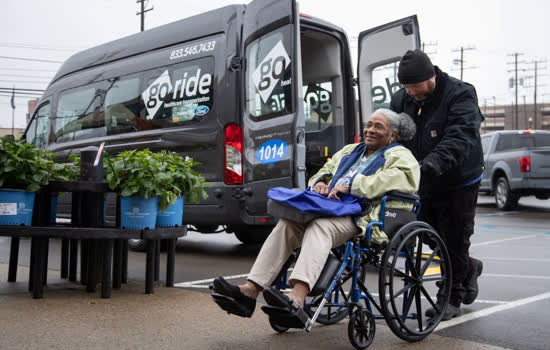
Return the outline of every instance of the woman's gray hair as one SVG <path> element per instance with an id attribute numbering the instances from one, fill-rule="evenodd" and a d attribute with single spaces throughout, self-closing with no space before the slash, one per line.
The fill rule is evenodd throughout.
<path id="1" fill-rule="evenodd" d="M 397 113 L 391 110 L 384 108 L 380 108 L 375 111 L 372 115 L 379 114 L 383 114 L 387 119 L 389 123 L 390 133 L 395 130 L 397 133 L 396 141 L 407 141 L 413 138 L 416 131 L 416 127 L 415 123 L 409 115 L 405 113 Z"/>

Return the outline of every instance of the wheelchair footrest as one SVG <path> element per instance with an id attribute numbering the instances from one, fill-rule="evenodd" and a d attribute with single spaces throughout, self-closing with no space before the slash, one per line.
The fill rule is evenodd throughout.
<path id="1" fill-rule="evenodd" d="M 289 307 L 280 307 L 268 305 L 261 306 L 261 308 L 269 317 L 274 323 L 278 325 L 283 327 L 294 328 L 302 329 L 307 327 L 311 322 L 306 312 L 301 308 L 296 309 Z"/>

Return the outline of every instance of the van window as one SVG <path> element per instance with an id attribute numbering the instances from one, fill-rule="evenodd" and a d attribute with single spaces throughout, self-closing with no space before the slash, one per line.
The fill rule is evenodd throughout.
<path id="1" fill-rule="evenodd" d="M 107 91 L 105 97 L 104 107 L 105 113 L 105 119 L 108 127 L 107 134 L 111 135 L 135 131 L 138 131 L 138 127 L 137 119 L 143 109 L 143 105 L 140 101 L 139 96 L 140 81 L 139 77 L 125 77 L 115 81 Z"/>
<path id="2" fill-rule="evenodd" d="M 311 84 L 303 87 L 304 102 L 305 126 L 306 132 L 313 131 L 319 131 L 325 129 L 333 124 L 332 97 L 332 82 L 325 82 L 321 83 Z"/>
<path id="3" fill-rule="evenodd" d="M 291 60 L 290 55 L 293 51 L 290 45 L 291 26 L 284 26 L 253 41 L 246 47 L 247 67 L 246 75 L 247 89 L 247 105 L 250 116 L 253 120 L 262 120 L 291 113 L 291 103 L 284 103 L 291 100 Z"/>
<path id="4" fill-rule="evenodd" d="M 55 120 L 55 138 L 56 142 L 90 138 L 105 135 L 105 122 L 103 114 L 100 110 L 100 91 L 98 90 L 99 84 L 87 87 L 69 90 L 61 94 L 58 101 L 57 110 Z"/>
<path id="5" fill-rule="evenodd" d="M 150 124 L 150 128 L 154 129 L 177 126 L 199 122 L 209 113 L 213 105 L 214 60 L 211 56 L 178 64 L 167 68 L 160 72 L 156 70 L 151 78 L 147 82 L 147 87 L 141 95 L 145 104 L 146 114 L 140 116 L 143 124 Z"/>
<path id="6" fill-rule="evenodd" d="M 48 129 L 49 125 L 50 109 L 50 105 L 49 103 L 39 107 L 34 116 L 26 132 L 25 136 L 26 142 L 39 148 L 43 148 L 47 145 Z"/>
<path id="7" fill-rule="evenodd" d="M 376 67 L 372 71 L 372 86 L 371 91 L 372 99 L 372 103 L 374 110 L 381 108 L 389 108 L 391 99 L 394 93 L 398 91 L 401 87 L 400 83 L 398 82 L 397 75 L 399 61 L 395 61 L 387 64 Z"/>

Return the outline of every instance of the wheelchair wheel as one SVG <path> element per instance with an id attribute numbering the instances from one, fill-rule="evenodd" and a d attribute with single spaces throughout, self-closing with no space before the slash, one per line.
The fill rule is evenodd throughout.
<path id="1" fill-rule="evenodd" d="M 277 324 L 269 317 L 269 321 L 270 325 L 275 331 L 279 333 L 283 333 L 287 331 L 290 328 L 282 326 L 281 326 Z"/>
<path id="2" fill-rule="evenodd" d="M 410 342 L 422 340 L 432 332 L 440 322 L 449 302 L 451 286 L 451 262 L 446 248 L 443 241 L 430 225 L 423 222 L 415 221 L 403 226 L 395 235 L 386 248 L 383 255 L 379 275 L 379 286 L 380 302 L 383 314 L 387 324 L 395 335 L 402 339 Z M 431 307 L 435 309 L 435 315 L 429 319 L 424 316 L 425 310 Z M 438 302 L 434 301 L 436 293 Z"/>
<path id="3" fill-rule="evenodd" d="M 348 314 L 348 310 L 347 306 L 324 306 L 316 321 L 317 322 L 324 325 L 328 325 L 336 323 L 340 321 L 345 318 Z M 349 301 L 349 297 L 345 293 L 341 286 L 337 286 L 331 295 L 330 299 L 328 303 L 343 303 Z M 310 301 L 306 301 L 306 306 L 305 304 L 304 310 L 311 319 L 316 311 L 319 304 L 324 297 L 320 294 L 319 296 L 313 297 Z"/>
<path id="4" fill-rule="evenodd" d="M 348 337 L 351 343 L 355 348 L 360 349 L 364 349 L 368 347 L 372 342 L 374 338 L 376 325 L 375 320 L 372 314 L 366 309 L 360 307 L 355 309 L 350 318 L 348 326 Z"/>

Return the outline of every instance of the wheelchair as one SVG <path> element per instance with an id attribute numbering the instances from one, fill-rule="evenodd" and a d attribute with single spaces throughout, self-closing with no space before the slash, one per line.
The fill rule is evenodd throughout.
<path id="1" fill-rule="evenodd" d="M 372 343 L 375 333 L 377 319 L 384 319 L 391 330 L 397 337 L 410 342 L 420 341 L 429 335 L 438 325 L 447 309 L 451 288 L 451 262 L 444 242 L 432 227 L 426 223 L 416 220 L 420 207 L 419 197 L 413 194 L 390 192 L 382 197 L 379 220 L 370 222 L 364 236 L 357 236 L 340 247 L 332 249 L 320 276 L 305 302 L 304 309 L 308 317 L 305 323 L 305 329 L 309 332 L 315 322 L 325 325 L 335 324 L 349 315 L 348 337 L 352 345 L 358 349 L 365 349 Z M 287 282 L 287 272 L 296 259 L 296 251 L 287 261 L 273 285 L 279 290 L 290 288 Z M 378 294 L 371 293 L 366 286 L 367 268 L 372 266 L 378 273 Z M 391 240 L 385 244 L 379 245 L 371 242 L 371 233 L 374 226 L 385 232 Z M 411 211 L 391 208 L 385 205 L 390 198 L 414 204 Z M 269 321 L 272 328 L 278 332 L 285 332 L 290 328 L 280 324 L 270 317 Z M 424 316 L 424 311 L 430 307 L 434 308 L 436 314 L 429 319 Z"/>

